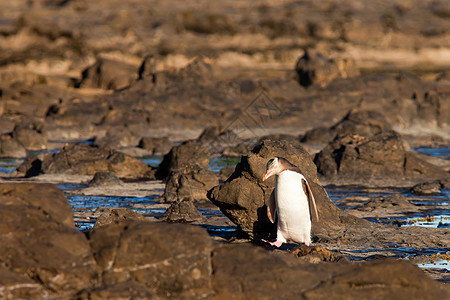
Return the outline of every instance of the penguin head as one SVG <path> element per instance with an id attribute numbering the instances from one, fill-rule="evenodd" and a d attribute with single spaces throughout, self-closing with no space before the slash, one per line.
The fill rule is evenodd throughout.
<path id="1" fill-rule="evenodd" d="M 279 174 L 282 170 L 281 163 L 280 165 L 278 157 L 274 157 L 269 160 L 266 166 L 266 172 L 263 177 L 263 181 L 267 180 L 267 179 L 273 175 L 275 175 Z"/>

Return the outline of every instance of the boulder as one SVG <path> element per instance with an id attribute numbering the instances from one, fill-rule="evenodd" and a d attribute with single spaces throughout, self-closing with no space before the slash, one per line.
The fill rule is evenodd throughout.
<path id="1" fill-rule="evenodd" d="M 101 227 L 93 231 L 90 235 L 90 242 L 95 259 L 100 268 L 102 275 L 101 287 L 93 291 L 96 295 L 101 291 L 105 293 L 120 287 L 128 291 L 128 287 L 141 291 L 146 296 L 155 296 L 159 298 L 196 299 L 213 294 L 211 279 L 212 270 L 211 255 L 213 244 L 206 231 L 197 227 L 178 224 L 167 224 L 144 222 L 127 222 Z M 131 295 L 133 291 L 126 293 L 122 290 L 119 294 Z"/>
<path id="2" fill-rule="evenodd" d="M 218 298 L 235 299 L 295 299 L 299 298 L 312 299 L 329 299 L 331 294 L 333 299 L 371 299 L 375 297 L 381 299 L 405 299 L 414 298 L 435 299 L 448 297 L 449 293 L 440 283 L 427 277 L 419 268 L 408 262 L 391 259 L 381 259 L 363 263 L 346 263 L 344 259 L 338 263 L 332 262 L 309 263 L 292 255 L 284 254 L 274 255 L 262 249 L 245 245 L 225 245 L 214 249 L 212 257 L 213 273 L 213 287 Z M 307 255 L 314 255 L 321 251 L 318 247 L 316 252 Z"/>
<path id="3" fill-rule="evenodd" d="M 391 126 L 385 119 L 384 115 L 376 111 L 352 109 L 354 110 L 349 111 L 345 117 L 331 127 L 321 127 L 312 129 L 306 132 L 300 139 L 303 142 L 313 142 L 330 143 L 337 135 L 347 135 L 356 134 L 361 136 L 368 137 L 378 134 L 384 131 L 391 130 Z"/>
<path id="4" fill-rule="evenodd" d="M 188 140 L 179 145 L 172 148 L 169 153 L 165 155 L 156 172 L 156 177 L 160 179 L 167 179 L 170 173 L 174 171 L 183 171 L 188 170 L 193 168 L 208 169 L 209 165 L 210 156 L 210 152 L 208 148 L 202 143 L 196 140 Z"/>
<path id="5" fill-rule="evenodd" d="M 17 140 L 26 150 L 31 151 L 39 151 L 47 149 L 47 139 L 38 131 L 34 128 L 31 128 L 27 126 L 16 126 L 13 131 L 12 134 L 13 139 Z"/>
<path id="6" fill-rule="evenodd" d="M 439 181 L 434 181 L 430 182 L 427 182 L 419 183 L 415 185 L 411 188 L 411 193 L 415 195 L 433 195 L 440 194 L 442 193 L 441 189 L 444 188 L 442 183 Z"/>
<path id="7" fill-rule="evenodd" d="M 121 178 L 153 178 L 153 172 L 150 166 L 140 160 L 111 149 L 97 147 L 82 143 L 74 143 L 63 147 L 59 152 L 52 154 L 48 154 L 43 158 L 40 172 L 48 174 L 59 174 L 94 175 L 98 172 L 110 172 Z M 39 164 L 33 161 L 27 163 L 32 166 Z M 20 165 L 18 169 L 23 169 Z"/>
<path id="8" fill-rule="evenodd" d="M 105 148 L 111 148 L 116 149 L 122 147 L 134 146 L 135 144 L 133 134 L 126 128 L 122 126 L 110 126 L 105 136 L 99 138 L 95 138 L 94 145 Z"/>
<path id="9" fill-rule="evenodd" d="M 374 136 L 366 138 L 358 135 L 347 135 L 338 137 L 315 156 L 314 162 L 316 163 L 318 172 L 326 178 L 336 183 L 341 183 L 345 182 L 350 183 L 371 184 L 405 180 L 419 180 L 424 177 L 429 178 L 445 178 L 449 175 L 439 168 L 424 161 L 411 152 L 406 150 L 404 146 L 404 142 L 398 133 L 391 131 L 386 131 Z"/>
<path id="10" fill-rule="evenodd" d="M 187 199 L 182 200 L 173 202 L 172 204 L 166 211 L 159 219 L 163 221 L 170 222 L 181 222 L 183 223 L 199 221 L 206 219 L 195 206 L 191 200 Z"/>
<path id="11" fill-rule="evenodd" d="M 93 228 L 94 230 L 100 227 L 105 226 L 111 224 L 117 224 L 121 222 L 127 222 L 133 220 L 145 220 L 143 215 L 132 210 L 127 208 L 122 207 L 114 208 L 100 207 L 95 210 L 96 215 L 99 214 Z"/>
<path id="12" fill-rule="evenodd" d="M 138 147 L 148 151 L 150 155 L 164 155 L 168 153 L 171 149 L 173 146 L 172 142 L 166 137 L 142 137 L 140 141 L 139 142 Z"/>
<path id="13" fill-rule="evenodd" d="M 207 191 L 219 184 L 216 174 L 210 170 L 202 169 L 197 166 L 193 166 L 192 168 L 182 171 L 180 170 L 171 172 L 168 179 L 163 196 L 165 202 L 170 202 L 187 198 L 191 200 L 203 200 L 207 199 Z"/>
<path id="14" fill-rule="evenodd" d="M 27 152 L 25 148 L 16 140 L 9 134 L 5 134 L 0 136 L 0 157 L 11 158 L 22 158 L 27 156 Z"/>
<path id="15" fill-rule="evenodd" d="M 138 79 L 138 67 L 122 62 L 104 58 L 98 58 L 96 62 L 91 66 L 85 69 L 82 73 L 82 78 L 80 84 L 81 87 L 99 88 L 106 89 L 119 90 L 129 86 Z"/>
<path id="16" fill-rule="evenodd" d="M 306 87 L 315 84 L 322 86 L 326 85 L 330 82 L 337 78 L 344 78 L 358 76 L 359 72 L 354 61 L 349 58 L 331 59 L 326 57 L 320 53 L 310 49 L 306 49 L 303 56 L 298 59 L 295 69 L 298 75 L 300 84 Z"/>
<path id="17" fill-rule="evenodd" d="M 325 190 L 320 184 L 317 178 L 316 167 L 307 151 L 302 148 L 298 143 L 292 143 L 282 140 L 275 141 L 265 140 L 259 144 L 247 155 L 241 157 L 241 161 L 236 167 L 234 173 L 222 184 L 211 189 L 208 193 L 208 198 L 221 209 L 221 211 L 249 237 L 257 239 L 263 238 L 267 239 L 269 234 L 274 232 L 275 226 L 268 219 L 265 203 L 268 199 L 275 183 L 275 178 L 270 178 L 264 182 L 262 180 L 268 160 L 275 156 L 284 157 L 300 168 L 309 181 L 313 193 L 315 197 L 319 215 L 320 223 L 313 219 L 313 230 L 317 235 L 339 225 L 339 210 L 330 200 Z"/>
<path id="18" fill-rule="evenodd" d="M 17 297 L 22 298 L 34 296 L 39 298 L 46 297 L 57 297 L 70 298 L 74 296 L 77 291 L 87 288 L 98 283 L 98 274 L 95 262 L 88 242 L 83 234 L 75 229 L 72 210 L 62 191 L 50 184 L 21 184 L 5 183 L 0 185 L 0 287 L 0 297 L 8 299 Z"/>
<path id="19" fill-rule="evenodd" d="M 110 172 L 101 172 L 103 171 L 95 173 L 94 177 L 90 180 L 88 184 L 90 187 L 93 186 L 100 186 L 121 185 L 123 182 L 114 174 Z"/>

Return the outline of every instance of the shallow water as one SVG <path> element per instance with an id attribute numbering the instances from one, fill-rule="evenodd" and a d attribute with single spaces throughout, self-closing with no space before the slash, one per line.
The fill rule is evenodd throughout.
<path id="1" fill-rule="evenodd" d="M 444 146 L 436 148 L 430 147 L 411 147 L 411 151 L 415 151 L 421 154 L 432 156 L 439 157 L 443 159 L 450 160 L 450 145 L 448 146 Z"/>

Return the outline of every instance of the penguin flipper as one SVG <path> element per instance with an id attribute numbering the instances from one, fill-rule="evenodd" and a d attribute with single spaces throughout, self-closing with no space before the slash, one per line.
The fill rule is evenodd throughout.
<path id="1" fill-rule="evenodd" d="M 272 223 L 274 223 L 276 210 L 275 196 L 274 191 L 272 191 L 266 204 L 267 208 L 267 215 L 269 219 Z"/>
<path id="2" fill-rule="evenodd" d="M 316 220 L 319 221 L 319 218 L 316 205 L 315 199 L 310 187 L 309 183 L 305 180 L 302 180 L 303 186 L 304 191 L 307 196 L 310 205 L 309 206 L 309 207 L 313 206 L 315 214 Z M 311 219 L 312 221 L 312 216 Z"/>

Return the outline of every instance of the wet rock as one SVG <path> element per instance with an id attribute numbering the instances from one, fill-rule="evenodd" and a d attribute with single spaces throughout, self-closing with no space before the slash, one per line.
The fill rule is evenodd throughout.
<path id="1" fill-rule="evenodd" d="M 162 58 L 157 55 L 149 55 L 144 58 L 144 59 L 141 64 L 138 71 L 138 79 L 140 80 L 144 78 L 145 77 L 150 77 L 153 79 L 154 74 L 158 72 L 159 70 L 159 66 L 161 63 Z"/>
<path id="2" fill-rule="evenodd" d="M 179 222 L 186 223 L 198 221 L 206 219 L 195 206 L 191 200 L 187 199 L 182 200 L 173 202 L 172 204 L 166 211 L 159 219 L 168 222 Z"/>
<path id="3" fill-rule="evenodd" d="M 323 187 L 318 183 L 316 168 L 308 152 L 296 143 L 292 143 L 285 141 L 273 141 L 267 140 L 255 146 L 251 153 L 242 157 L 233 174 L 222 184 L 211 189 L 208 194 L 208 198 L 220 208 L 222 212 L 248 236 L 256 239 L 263 238 L 267 239 L 267 235 L 274 230 L 274 225 L 268 219 L 265 203 L 273 189 L 275 182 L 275 178 L 269 178 L 266 182 L 262 181 L 268 159 L 277 156 L 283 157 L 299 167 L 308 179 L 315 197 L 321 222 L 317 223 L 313 218 L 313 231 L 317 234 L 324 232 L 341 222 L 338 218 L 339 210 L 331 201 Z"/>
<path id="4" fill-rule="evenodd" d="M 101 207 L 96 209 L 95 214 L 99 214 L 93 228 L 94 230 L 106 225 L 113 224 L 117 224 L 123 222 L 142 220 L 145 220 L 143 215 L 132 210 L 127 208 L 109 208 Z"/>
<path id="5" fill-rule="evenodd" d="M 331 251 L 319 246 L 312 246 L 300 245 L 289 252 L 298 257 L 302 261 L 313 263 L 317 263 L 326 261 L 327 262 L 348 262 L 348 259 L 344 256 L 338 253 Z"/>
<path id="6" fill-rule="evenodd" d="M 326 178 L 335 182 L 359 183 L 366 184 L 381 182 L 387 183 L 397 182 L 403 180 L 417 180 L 426 176 L 428 178 L 445 178 L 448 176 L 443 170 L 420 159 L 412 153 L 404 149 L 404 143 L 399 134 L 393 131 L 387 131 L 374 136 L 367 138 L 357 135 L 349 135 L 338 137 L 315 156 L 314 162 L 316 163 L 318 172 Z"/>
<path id="7" fill-rule="evenodd" d="M 440 194 L 442 186 L 440 182 L 438 181 L 435 181 L 431 182 L 426 182 L 417 184 L 411 188 L 411 193 L 415 194 L 416 195 L 429 195 Z"/>
<path id="8" fill-rule="evenodd" d="M 417 211 L 417 207 L 414 204 L 410 203 L 406 197 L 400 194 L 393 194 L 395 195 L 378 197 L 374 199 L 371 199 L 365 203 L 361 206 L 356 208 L 357 209 L 365 211 L 369 211 L 373 212 L 377 210 L 389 208 L 389 213 L 402 212 L 410 212 Z"/>
<path id="9" fill-rule="evenodd" d="M 0 136 L 0 157 L 19 158 L 21 158 L 26 157 L 27 153 L 25 148 L 16 140 L 12 138 L 13 137 L 9 134 L 5 134 Z"/>
<path id="10" fill-rule="evenodd" d="M 320 284 L 310 291 L 305 292 L 306 298 L 324 299 L 332 295 L 342 295 L 342 298 L 400 298 L 405 299 L 416 298 L 441 297 L 448 293 L 436 285 L 436 282 L 424 276 L 423 272 L 417 267 L 409 263 L 390 259 L 381 259 L 365 263 L 352 265 L 350 272 L 340 272 L 333 274 L 333 279 Z M 383 288 L 373 288 L 376 286 L 383 286 Z M 425 288 L 429 292 L 424 292 Z M 343 267 L 340 264 L 339 268 Z"/>
<path id="11" fill-rule="evenodd" d="M 88 242 L 83 234 L 75 229 L 72 210 L 63 193 L 53 185 L 45 184 L 16 184 L 6 183 L 0 185 L 0 251 L 1 271 L 0 285 L 7 288 L 0 290 L 0 294 L 6 298 L 10 298 L 16 295 L 22 297 L 33 295 L 40 297 L 67 297 L 74 296 L 76 292 L 96 284 L 98 279 L 98 275 L 95 262 Z"/>
<path id="12" fill-rule="evenodd" d="M 166 203 L 187 198 L 193 200 L 203 200 L 207 199 L 207 191 L 218 184 L 218 177 L 210 170 L 202 169 L 197 166 L 194 166 L 183 171 L 180 170 L 171 172 L 167 181 L 163 197 Z"/>
<path id="13" fill-rule="evenodd" d="M 417 267 L 407 262 L 392 260 L 378 260 L 365 263 L 336 263 L 324 262 L 311 264 L 290 255 L 274 255 L 259 248 L 242 245 L 226 245 L 215 249 L 212 256 L 213 274 L 213 286 L 218 296 L 227 298 L 240 297 L 247 299 L 267 298 L 272 299 L 292 299 L 300 297 L 315 299 L 328 299 L 332 294 L 334 298 L 342 299 L 353 298 L 370 298 L 375 295 L 380 298 L 398 298 L 405 299 L 419 297 L 442 297 L 448 294 L 439 283 L 429 278 Z"/>
<path id="14" fill-rule="evenodd" d="M 135 145 L 134 140 L 133 134 L 127 129 L 123 127 L 119 126 L 115 128 L 113 127 L 108 129 L 106 135 L 100 138 L 95 138 L 94 145 L 104 148 L 109 148 L 116 149 L 122 147 L 126 147 Z"/>
<path id="15" fill-rule="evenodd" d="M 205 295 L 209 295 L 213 293 L 211 281 L 212 267 L 211 261 L 212 241 L 205 230 L 192 226 L 177 224 L 167 224 L 143 222 L 129 222 L 128 224 L 120 223 L 98 228 L 91 233 L 90 242 L 94 256 L 102 271 L 102 278 L 101 289 L 110 291 L 120 286 L 144 287 L 145 295 L 153 294 L 162 298 L 170 297 L 177 298 L 195 299 Z M 94 289 L 93 293 L 98 293 Z"/>
<path id="16" fill-rule="evenodd" d="M 109 59 L 102 58 L 98 58 L 94 65 L 89 67 L 83 71 L 80 86 L 83 87 L 99 88 L 106 89 L 119 90 L 127 87 L 137 79 L 138 75 L 138 67 L 121 62 Z"/>
<path id="17" fill-rule="evenodd" d="M 30 155 L 26 157 L 24 161 L 20 164 L 16 170 L 19 174 L 23 174 L 26 177 L 30 177 L 37 176 L 42 173 L 42 160 L 44 159 L 45 155 L 42 153 L 38 155 Z"/>
<path id="18" fill-rule="evenodd" d="M 299 77 L 299 83 L 303 86 L 307 87 L 313 84 L 317 84 L 324 86 L 330 82 L 337 78 L 342 78 L 358 76 L 359 72 L 353 60 L 349 59 L 330 59 L 317 52 L 310 49 L 306 49 L 304 54 L 297 62 L 295 69 Z"/>
<path id="19" fill-rule="evenodd" d="M 88 184 L 90 187 L 93 186 L 104 186 L 119 185 L 123 183 L 114 173 L 108 172 L 97 172 Z"/>
<path id="20" fill-rule="evenodd" d="M 140 160 L 114 150 L 92 146 L 82 143 L 74 143 L 63 147 L 58 153 L 46 155 L 42 161 L 41 172 L 48 174 L 63 174 L 94 175 L 98 172 L 110 172 L 121 178 L 153 178 L 153 172 L 151 167 Z"/>
<path id="21" fill-rule="evenodd" d="M 171 149 L 169 153 L 165 155 L 161 163 L 158 167 L 156 174 L 157 178 L 163 179 L 168 177 L 169 174 L 173 171 L 188 170 L 192 168 L 198 167 L 202 169 L 208 169 L 209 165 L 210 153 L 209 149 L 202 143 L 196 140 L 190 140 L 182 143 L 181 145 L 175 146 Z"/>
<path id="22" fill-rule="evenodd" d="M 336 136 L 343 135 L 348 135 L 355 134 L 366 137 L 369 137 L 392 129 L 390 125 L 386 120 L 383 114 L 376 111 L 358 110 L 354 109 L 349 111 L 345 117 L 333 126 L 316 128 L 308 131 L 300 138 L 302 142 L 318 142 L 327 143 L 332 141 Z"/>
<path id="23" fill-rule="evenodd" d="M 13 139 L 17 140 L 26 150 L 31 151 L 36 151 L 43 150 L 47 148 L 47 139 L 39 132 L 35 128 L 27 126 L 16 126 L 13 131 L 12 134 Z"/>
<path id="24" fill-rule="evenodd" d="M 164 155 L 168 153 L 172 147 L 173 145 L 171 141 L 166 137 L 142 137 L 140 141 L 139 142 L 138 147 L 144 149 L 144 150 L 148 150 L 151 155 Z"/>

